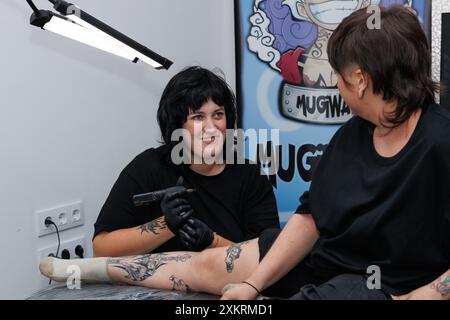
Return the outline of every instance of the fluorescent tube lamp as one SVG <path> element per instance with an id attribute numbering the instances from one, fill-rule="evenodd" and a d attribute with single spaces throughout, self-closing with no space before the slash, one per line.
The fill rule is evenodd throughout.
<path id="1" fill-rule="evenodd" d="M 60 14 L 46 10 L 39 10 L 31 0 L 26 0 L 34 12 L 30 19 L 30 24 L 80 42 L 129 60 L 135 63 L 140 60 L 148 64 L 157 69 L 169 69 L 172 64 L 170 60 L 161 56 L 130 38 L 100 21 L 80 9 L 72 4 L 62 0 L 48 0 L 53 3 L 55 9 Z"/>

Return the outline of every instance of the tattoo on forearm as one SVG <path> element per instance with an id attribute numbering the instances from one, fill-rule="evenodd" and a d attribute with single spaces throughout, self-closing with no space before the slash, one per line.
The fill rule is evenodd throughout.
<path id="1" fill-rule="evenodd" d="M 187 293 L 191 293 L 192 291 L 192 290 L 183 280 L 178 278 L 173 275 L 168 279 L 172 282 L 172 290 L 175 291 L 182 291 Z"/>
<path id="2" fill-rule="evenodd" d="M 163 217 L 161 217 L 150 222 L 142 225 L 137 228 L 140 230 L 141 230 L 141 235 L 145 232 L 150 233 L 150 232 L 154 234 L 155 235 L 159 235 L 158 231 L 160 231 L 167 228 L 165 221 Z"/>
<path id="3" fill-rule="evenodd" d="M 159 254 L 149 254 L 147 255 L 142 255 L 119 259 L 109 259 L 108 264 L 120 269 L 124 270 L 127 274 L 124 278 L 130 279 L 134 281 L 143 281 L 155 274 L 156 271 L 162 266 L 172 261 L 177 262 L 185 262 L 193 257 L 188 254 L 179 255 Z"/>
<path id="4" fill-rule="evenodd" d="M 234 266 L 234 261 L 238 259 L 240 257 L 242 250 L 242 245 L 243 245 L 249 242 L 250 241 L 245 242 L 231 245 L 231 246 L 226 249 L 227 254 L 225 258 L 226 269 L 228 273 L 232 273 Z"/>
<path id="5" fill-rule="evenodd" d="M 450 294 L 450 276 L 448 276 L 443 280 L 439 280 L 437 284 L 435 286 L 436 291 L 438 292 L 444 297 Z"/>

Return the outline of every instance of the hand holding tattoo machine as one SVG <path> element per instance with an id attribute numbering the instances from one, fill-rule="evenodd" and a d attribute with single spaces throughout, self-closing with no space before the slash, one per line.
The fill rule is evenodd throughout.
<path id="1" fill-rule="evenodd" d="M 141 206 L 157 202 L 160 202 L 161 211 L 164 215 L 167 226 L 174 234 L 178 234 L 180 228 L 193 213 L 193 209 L 187 200 L 182 197 L 187 193 L 190 193 L 196 191 L 193 189 L 188 189 L 183 186 L 184 177 L 180 177 L 177 182 L 176 186 L 143 194 L 140 194 L 133 196 L 133 201 L 135 206 Z"/>

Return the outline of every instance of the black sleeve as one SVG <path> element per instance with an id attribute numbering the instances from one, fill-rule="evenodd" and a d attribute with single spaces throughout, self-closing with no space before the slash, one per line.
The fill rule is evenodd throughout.
<path id="1" fill-rule="evenodd" d="M 299 198 L 300 204 L 297 209 L 296 208 L 295 214 L 311 214 L 310 204 L 309 197 L 309 191 L 305 191 Z"/>
<path id="2" fill-rule="evenodd" d="M 136 223 L 134 206 L 132 200 L 132 196 L 142 192 L 142 190 L 137 183 L 126 171 L 122 171 L 112 188 L 107 199 L 102 208 L 95 224 L 94 238 L 99 233 L 104 231 L 109 232 L 120 229 L 129 228 L 135 226 Z"/>
<path id="3" fill-rule="evenodd" d="M 267 176 L 263 173 L 258 165 L 255 164 L 250 166 L 252 167 L 246 192 L 247 194 L 244 205 L 244 212 L 246 231 L 246 240 L 252 239 L 259 236 L 264 230 L 272 228 L 280 228 L 279 219 L 275 196 L 271 185 Z"/>

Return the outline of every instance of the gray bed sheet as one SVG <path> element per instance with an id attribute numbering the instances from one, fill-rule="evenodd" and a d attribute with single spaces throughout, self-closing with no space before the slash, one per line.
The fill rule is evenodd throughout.
<path id="1" fill-rule="evenodd" d="M 166 290 L 152 289 L 136 286 L 101 284 L 82 284 L 80 289 L 68 289 L 65 284 L 54 284 L 36 292 L 27 298 L 27 300 L 217 300 L 221 297 L 202 293 L 186 293 Z"/>

